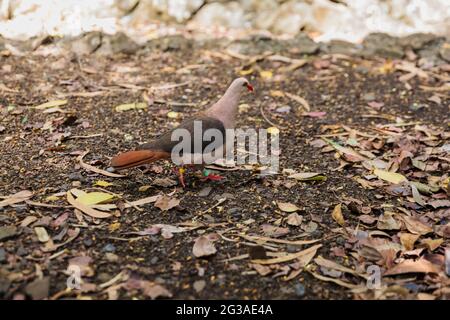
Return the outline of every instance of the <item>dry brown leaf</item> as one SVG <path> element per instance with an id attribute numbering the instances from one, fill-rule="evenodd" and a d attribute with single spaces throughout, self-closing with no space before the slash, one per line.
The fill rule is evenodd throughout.
<path id="1" fill-rule="evenodd" d="M 166 298 L 170 298 L 172 297 L 172 293 L 164 287 L 158 284 L 150 284 L 152 285 L 148 285 L 142 286 L 143 293 L 152 299 L 155 299 L 161 297 Z"/>
<path id="2" fill-rule="evenodd" d="M 427 225 L 423 223 L 417 219 L 409 216 L 403 216 L 403 219 L 408 230 L 410 232 L 414 234 L 424 235 L 433 231 L 433 229 Z"/>
<path id="3" fill-rule="evenodd" d="M 354 289 L 359 288 L 359 286 L 337 279 L 329 277 L 326 277 L 314 272 L 310 271 L 310 275 L 311 274 L 316 278 L 323 281 L 332 282 L 340 286 L 350 289 Z"/>
<path id="4" fill-rule="evenodd" d="M 85 156 L 89 153 L 89 149 L 85 152 L 76 158 L 77 159 L 80 165 L 86 170 L 90 171 L 106 176 L 116 178 L 126 177 L 126 175 L 122 175 L 109 172 L 95 167 L 84 162 L 83 161 L 84 156 Z"/>
<path id="5" fill-rule="evenodd" d="M 285 235 L 289 233 L 290 232 L 289 228 L 279 227 L 280 226 L 275 226 L 268 224 L 263 224 L 261 227 L 262 230 L 265 235 L 272 237 L 280 237 Z"/>
<path id="6" fill-rule="evenodd" d="M 281 211 L 288 212 L 294 212 L 299 210 L 301 209 L 294 204 L 285 202 L 277 202 L 278 207 Z"/>
<path id="7" fill-rule="evenodd" d="M 326 181 L 327 179 L 328 178 L 324 175 L 316 172 L 300 172 L 298 173 L 294 173 L 288 176 L 288 178 L 291 178 L 300 181 Z"/>
<path id="8" fill-rule="evenodd" d="M 305 245 L 315 243 L 321 241 L 321 239 L 307 240 L 299 240 L 295 241 L 279 239 L 261 236 L 253 236 L 241 234 L 239 234 L 239 236 L 250 241 L 259 242 L 271 242 L 284 244 L 293 245 Z"/>
<path id="9" fill-rule="evenodd" d="M 303 97 L 293 94 L 285 92 L 285 95 L 289 98 L 301 104 L 305 111 L 309 112 L 310 110 L 310 106 L 306 99 L 303 98 Z"/>
<path id="10" fill-rule="evenodd" d="M 310 252 L 298 258 L 295 264 L 298 269 L 292 272 L 286 277 L 282 280 L 288 281 L 298 276 L 303 270 L 311 261 L 313 259 L 317 252 L 317 250 L 311 250 Z"/>
<path id="11" fill-rule="evenodd" d="M 414 244 L 420 236 L 420 235 L 413 234 L 409 233 L 401 233 L 400 236 L 400 241 L 403 246 L 405 249 L 405 250 L 409 251 L 414 249 Z"/>
<path id="12" fill-rule="evenodd" d="M 384 273 L 384 276 L 392 275 L 396 275 L 408 273 L 439 273 L 439 268 L 435 265 L 428 261 L 423 258 L 415 261 L 413 260 L 406 260 L 396 265 L 392 268 L 388 270 Z"/>
<path id="13" fill-rule="evenodd" d="M 155 195 L 157 196 L 152 196 L 140 199 L 135 201 L 127 202 L 124 203 L 123 206 L 125 208 L 135 207 L 155 202 L 160 196 L 161 195 Z M 97 205 L 93 205 L 92 208 L 106 211 L 109 210 L 118 209 L 117 205 L 113 204 L 101 204 Z"/>
<path id="14" fill-rule="evenodd" d="M 256 263 L 265 265 L 268 264 L 282 263 L 296 259 L 301 259 L 301 257 L 306 256 L 310 257 L 309 256 L 313 253 L 315 254 L 320 247 L 322 247 L 322 245 L 321 244 L 317 244 L 297 253 L 290 254 L 280 257 L 269 259 L 260 259 L 252 260 L 252 263 Z"/>
<path id="15" fill-rule="evenodd" d="M 47 252 L 51 252 L 55 251 L 59 248 L 69 243 L 75 239 L 77 238 L 80 233 L 80 228 L 76 228 L 72 230 L 69 230 L 68 233 L 69 237 L 65 242 L 58 244 L 54 244 L 53 241 L 51 241 L 47 242 L 43 248 L 41 248 L 42 251 Z"/>
<path id="16" fill-rule="evenodd" d="M 421 242 L 420 243 L 424 245 L 431 251 L 433 251 L 440 247 L 444 240 L 442 238 L 438 239 L 433 239 L 428 238 L 421 240 Z"/>
<path id="17" fill-rule="evenodd" d="M 8 196 L 4 200 L 0 201 L 0 208 L 10 205 L 18 203 L 25 201 L 29 199 L 33 196 L 33 193 L 32 192 L 27 190 L 24 190 Z"/>
<path id="18" fill-rule="evenodd" d="M 197 238 L 194 244 L 193 249 L 193 253 L 196 258 L 214 255 L 217 251 L 212 241 L 210 240 L 205 236 L 199 236 L 201 237 Z"/>
<path id="19" fill-rule="evenodd" d="M 167 211 L 179 205 L 180 201 L 180 199 L 174 198 L 172 198 L 166 195 L 161 195 L 163 196 L 158 197 L 154 205 L 158 208 L 163 211 Z"/>
<path id="20" fill-rule="evenodd" d="M 337 270 L 345 273 L 349 273 L 363 278 L 367 280 L 368 276 L 364 274 L 362 274 L 354 270 L 347 267 L 341 265 L 333 261 L 326 259 L 321 256 L 319 256 L 313 260 L 318 265 L 326 268 L 329 269 Z"/>
<path id="21" fill-rule="evenodd" d="M 271 273 L 272 271 L 272 269 L 270 267 L 261 265 L 259 264 L 254 263 L 249 265 L 257 271 L 259 275 L 264 276 L 265 276 Z"/>
<path id="22" fill-rule="evenodd" d="M 300 226 L 302 222 L 303 218 L 304 217 L 299 215 L 295 212 L 292 212 L 287 218 L 286 222 L 288 225 L 295 226 Z"/>
<path id="23" fill-rule="evenodd" d="M 378 219 L 377 226 L 378 229 L 383 230 L 398 230 L 400 229 L 400 225 L 396 219 L 394 217 L 395 213 L 393 212 L 385 211 L 384 214 L 380 215 Z"/>

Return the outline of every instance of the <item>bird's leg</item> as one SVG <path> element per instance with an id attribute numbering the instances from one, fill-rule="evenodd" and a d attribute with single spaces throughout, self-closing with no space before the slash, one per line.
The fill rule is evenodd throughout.
<path id="1" fill-rule="evenodd" d="M 184 174 L 186 170 L 184 167 L 176 167 L 172 169 L 175 174 L 177 174 L 179 181 L 182 187 L 184 188 L 186 187 L 185 183 Z"/>
<path id="2" fill-rule="evenodd" d="M 224 177 L 219 175 L 213 174 L 207 169 L 203 169 L 202 174 L 203 176 L 201 180 L 204 181 L 210 180 L 211 181 L 219 181 L 223 179 Z"/>

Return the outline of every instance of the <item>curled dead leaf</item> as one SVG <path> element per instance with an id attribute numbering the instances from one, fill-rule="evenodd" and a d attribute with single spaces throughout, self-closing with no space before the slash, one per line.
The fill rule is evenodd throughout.
<path id="1" fill-rule="evenodd" d="M 288 212 L 294 212 L 299 210 L 301 209 L 294 204 L 285 202 L 277 202 L 278 207 L 281 211 Z"/>
<path id="2" fill-rule="evenodd" d="M 342 204 L 339 204 L 335 206 L 332 212 L 332 216 L 335 221 L 341 226 L 344 226 L 345 224 L 345 220 L 342 213 Z"/>
<path id="3" fill-rule="evenodd" d="M 193 249 L 193 253 L 196 258 L 203 257 L 214 255 L 217 251 L 212 241 L 207 238 L 209 237 L 203 236 L 199 236 L 201 237 L 197 238 L 194 244 Z"/>
<path id="4" fill-rule="evenodd" d="M 423 258 L 415 261 L 410 259 L 402 262 L 396 265 L 392 268 L 388 270 L 384 273 L 384 276 L 396 275 L 410 273 L 439 273 L 439 268 L 435 265 L 428 261 Z"/>
<path id="5" fill-rule="evenodd" d="M 172 198 L 166 195 L 161 195 L 156 201 L 154 205 L 163 211 L 167 211 L 179 205 L 180 201 L 180 199 L 174 198 Z"/>
<path id="6" fill-rule="evenodd" d="M 288 216 L 286 221 L 288 225 L 295 226 L 300 226 L 302 222 L 303 218 L 303 217 L 294 212 L 295 213 L 292 213 Z"/>

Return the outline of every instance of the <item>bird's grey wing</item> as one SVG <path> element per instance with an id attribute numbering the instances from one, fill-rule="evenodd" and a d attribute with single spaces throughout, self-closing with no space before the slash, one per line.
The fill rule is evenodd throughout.
<path id="1" fill-rule="evenodd" d="M 164 151 L 170 153 L 174 147 L 182 141 L 182 139 L 176 140 L 176 136 L 182 135 L 184 140 L 190 138 L 191 153 L 197 153 L 198 150 L 194 150 L 195 146 L 195 139 L 201 141 L 201 152 L 203 153 L 206 147 L 213 143 L 215 148 L 222 146 L 225 142 L 226 133 L 224 124 L 219 120 L 212 117 L 203 116 L 188 119 L 184 121 L 177 127 L 164 133 L 153 141 L 139 146 L 139 149 L 151 149 Z M 211 129 L 217 129 L 216 133 L 220 133 L 222 137 L 222 141 L 216 141 L 214 132 L 212 135 L 213 137 L 212 141 L 204 139 L 204 133 Z M 189 133 L 189 135 L 185 137 L 184 133 Z M 182 131 L 178 129 L 185 129 Z M 194 131 L 196 135 L 194 137 Z"/>

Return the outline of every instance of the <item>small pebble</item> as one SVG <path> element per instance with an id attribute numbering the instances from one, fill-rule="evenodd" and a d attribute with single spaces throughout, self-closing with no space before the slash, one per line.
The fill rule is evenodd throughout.
<path id="1" fill-rule="evenodd" d="M 5 260 L 6 262 L 6 253 L 4 249 L 5 248 L 0 248 L 0 263 L 4 262 Z"/>
<path id="2" fill-rule="evenodd" d="M 204 280 L 197 280 L 199 281 L 195 281 L 193 285 L 194 290 L 198 293 L 202 291 L 205 287 L 206 285 L 206 281 Z"/>
<path id="3" fill-rule="evenodd" d="M 235 207 L 233 208 L 231 208 L 227 210 L 227 214 L 232 215 L 238 215 L 240 212 L 241 208 Z"/>
<path id="4" fill-rule="evenodd" d="M 113 244 L 108 244 L 103 247 L 103 251 L 108 252 L 113 252 L 117 249 L 116 248 Z"/>
<path id="5" fill-rule="evenodd" d="M 82 176 L 82 174 L 77 172 L 75 172 L 77 173 L 72 173 L 68 175 L 68 178 L 71 180 L 75 180 L 82 181 L 86 179 Z"/>
<path id="6" fill-rule="evenodd" d="M 211 187 L 207 187 L 203 188 L 203 189 L 199 191 L 198 196 L 203 197 L 207 197 L 210 193 L 212 189 Z"/>
<path id="7" fill-rule="evenodd" d="M 303 297 L 305 294 L 306 289 L 305 288 L 303 284 L 299 283 L 298 283 L 294 286 L 295 294 L 299 297 Z"/>
<path id="8" fill-rule="evenodd" d="M 119 257 L 115 254 L 108 252 L 105 254 L 105 258 L 110 262 L 117 262 L 119 259 Z"/>
<path id="9" fill-rule="evenodd" d="M 425 104 L 416 103 L 414 103 L 408 107 L 412 111 L 417 111 L 421 109 L 427 108 L 429 106 Z"/>
<path id="10" fill-rule="evenodd" d="M 291 111 L 291 107 L 289 106 L 283 106 L 278 108 L 277 107 L 276 112 L 281 113 L 289 113 Z"/>
<path id="11" fill-rule="evenodd" d="M 110 274 L 102 272 L 98 276 L 98 281 L 103 283 L 108 281 L 111 280 L 112 276 Z"/>
<path id="12" fill-rule="evenodd" d="M 405 288 L 414 293 L 420 292 L 419 291 L 421 288 L 422 287 L 414 283 L 408 283 L 404 285 Z"/>
<path id="13" fill-rule="evenodd" d="M 159 260 L 160 259 L 156 256 L 152 257 L 150 260 L 150 264 L 155 265 Z"/>
<path id="14" fill-rule="evenodd" d="M 249 248 L 249 254 L 251 259 L 267 259 L 266 249 L 262 246 L 253 246 Z"/>
<path id="15" fill-rule="evenodd" d="M 23 256 L 28 255 L 29 252 L 22 246 L 21 246 L 17 249 L 16 254 L 19 256 Z"/>
<path id="16" fill-rule="evenodd" d="M 367 93 L 363 95 L 363 99 L 366 101 L 371 101 L 375 100 L 375 94 L 371 92 L 372 93 Z"/>
<path id="17" fill-rule="evenodd" d="M 93 245 L 93 242 L 91 238 L 87 238 L 83 240 L 83 244 L 87 247 L 89 247 Z"/>

